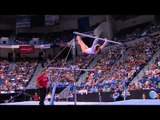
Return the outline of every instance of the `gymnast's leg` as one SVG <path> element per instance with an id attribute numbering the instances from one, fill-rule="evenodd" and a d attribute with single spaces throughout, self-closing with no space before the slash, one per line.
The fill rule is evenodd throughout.
<path id="1" fill-rule="evenodd" d="M 88 49 L 88 47 L 83 41 L 80 36 L 77 36 L 76 38 L 78 42 L 79 46 L 80 45 L 82 52 L 85 52 L 86 49 Z"/>

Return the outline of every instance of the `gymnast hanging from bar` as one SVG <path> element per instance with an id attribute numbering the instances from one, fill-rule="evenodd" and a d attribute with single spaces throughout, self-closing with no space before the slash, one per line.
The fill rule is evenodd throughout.
<path id="1" fill-rule="evenodd" d="M 104 41 L 103 45 L 100 46 L 100 44 L 98 44 L 99 39 L 97 36 L 93 43 L 91 47 L 88 47 L 83 41 L 79 35 L 77 35 L 76 40 L 77 40 L 79 45 L 80 45 L 81 49 L 84 54 L 89 55 L 100 54 L 105 46 L 106 46 L 108 42 L 107 38 L 105 38 L 105 43 Z"/>

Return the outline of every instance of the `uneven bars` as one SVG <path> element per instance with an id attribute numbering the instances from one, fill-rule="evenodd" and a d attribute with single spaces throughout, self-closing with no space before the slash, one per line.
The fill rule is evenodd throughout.
<path id="1" fill-rule="evenodd" d="M 87 37 L 96 39 L 96 37 L 89 35 L 77 32 L 73 32 L 73 34 L 79 35 Z M 123 44 L 120 42 L 116 42 L 111 40 L 107 40 L 109 42 L 117 44 Z M 98 39 L 104 41 L 105 41 L 105 39 L 101 38 Z"/>
<path id="2" fill-rule="evenodd" d="M 73 70 L 73 68 L 63 68 L 53 67 L 49 67 L 49 71 L 50 69 L 57 70 Z M 74 70 L 85 71 L 94 71 L 96 69 L 81 69 L 77 68 Z"/>

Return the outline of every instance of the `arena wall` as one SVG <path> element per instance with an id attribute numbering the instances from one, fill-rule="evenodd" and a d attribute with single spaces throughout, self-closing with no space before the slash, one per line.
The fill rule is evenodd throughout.
<path id="1" fill-rule="evenodd" d="M 154 15 L 142 15 L 128 20 L 122 21 L 120 20 L 116 22 L 117 30 L 117 31 L 121 31 L 119 30 L 123 29 L 134 26 L 140 24 L 147 23 L 145 22 L 150 22 L 154 21 Z"/>
<path id="2" fill-rule="evenodd" d="M 142 24 L 147 22 L 151 22 L 154 21 L 154 15 L 144 15 L 134 18 L 124 21 L 118 20 L 120 21 L 115 21 L 111 15 L 106 15 L 106 21 L 102 22 L 94 31 L 94 34 L 99 36 L 101 35 L 103 37 L 108 37 L 109 39 L 114 38 L 112 37 L 116 34 L 115 33 L 123 29 L 131 27 L 137 25 Z"/>
<path id="3" fill-rule="evenodd" d="M 55 26 L 36 27 L 28 28 L 21 28 L 16 30 L 16 33 L 40 33 L 55 32 L 64 31 L 62 30 L 78 29 L 78 19 L 83 17 L 87 17 L 88 16 L 89 18 L 89 22 L 90 26 L 94 25 L 103 21 L 105 21 L 106 17 L 105 19 L 105 15 L 62 15 L 60 17 L 60 24 Z"/>

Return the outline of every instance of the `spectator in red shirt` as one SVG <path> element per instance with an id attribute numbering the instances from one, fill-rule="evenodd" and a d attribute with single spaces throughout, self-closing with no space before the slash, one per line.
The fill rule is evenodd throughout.
<path id="1" fill-rule="evenodd" d="M 39 96 L 38 96 L 37 92 L 36 92 L 33 97 L 34 101 L 38 101 L 39 100 Z"/>
<path id="2" fill-rule="evenodd" d="M 49 81 L 47 75 L 46 75 L 48 71 L 47 70 L 43 70 L 45 71 L 41 71 L 43 72 L 39 75 L 38 76 L 36 79 L 36 84 L 39 90 L 40 100 L 39 105 L 44 105 L 44 101 L 46 96 L 48 84 Z"/>

